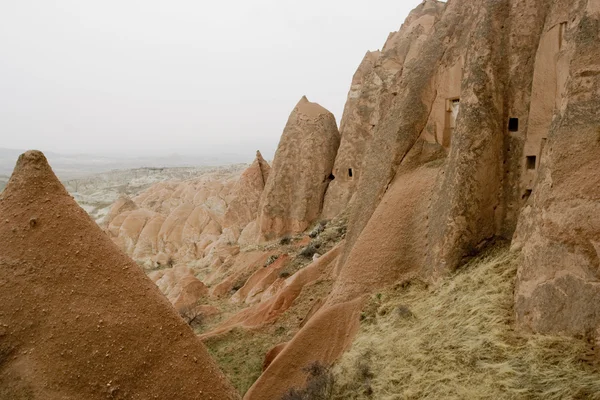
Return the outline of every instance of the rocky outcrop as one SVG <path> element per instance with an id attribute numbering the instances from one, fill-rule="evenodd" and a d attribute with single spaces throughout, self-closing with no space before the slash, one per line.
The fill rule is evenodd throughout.
<path id="1" fill-rule="evenodd" d="M 522 212 L 512 248 L 521 251 L 521 261 L 515 295 L 515 308 L 518 324 L 523 328 L 544 333 L 562 333 L 600 337 L 600 104 L 597 97 L 600 92 L 600 8 L 597 1 L 578 0 L 566 6 L 565 2 L 555 1 L 547 19 L 535 66 L 541 72 L 535 76 L 534 95 L 539 96 L 541 101 L 531 108 L 531 120 L 535 125 L 526 148 L 530 170 L 538 167 L 533 158 L 541 153 L 541 163 L 529 202 Z"/>
<path id="2" fill-rule="evenodd" d="M 364 171 L 364 159 L 373 137 L 388 112 L 392 98 L 398 95 L 398 78 L 402 76 L 405 66 L 419 56 L 419 51 L 432 31 L 434 25 L 439 19 L 445 5 L 434 1 L 427 1 L 411 13 L 399 31 L 391 33 L 382 50 L 374 52 L 367 52 L 353 78 L 340 126 L 341 142 L 334 166 L 333 173 L 336 179 L 332 181 L 325 197 L 323 216 L 327 218 L 333 218 L 345 209 L 356 191 L 358 182 Z M 439 80 L 437 92 L 443 108 L 445 99 L 449 97 L 457 97 L 460 90 L 461 71 L 460 66 L 449 69 L 446 76 Z M 445 113 L 442 107 L 441 112 L 433 114 L 426 135 L 428 141 L 449 146 L 449 135 L 444 130 Z"/>
<path id="3" fill-rule="evenodd" d="M 330 182 L 334 178 L 331 174 L 340 139 L 335 118 L 331 113 L 316 103 L 311 103 L 304 96 L 292 111 L 282 135 L 260 205 L 258 224 L 258 230 L 261 240 L 271 240 L 286 234 L 302 232 L 319 217 L 322 209 L 325 192 Z"/>
<path id="4" fill-rule="evenodd" d="M 362 169 L 364 153 L 380 117 L 379 110 L 379 105 L 384 94 L 387 77 L 394 75 L 380 64 L 381 52 L 367 52 L 353 78 L 351 88 L 346 103 L 340 126 L 341 141 L 332 173 L 335 179 L 331 181 L 324 200 L 323 217 L 330 219 L 339 214 L 347 205 L 354 191 Z"/>
<path id="5" fill-rule="evenodd" d="M 511 239 L 521 207 L 530 199 L 521 219 L 515 244 L 522 241 L 524 259 L 517 288 L 516 313 L 519 324 L 541 332 L 581 333 L 599 328 L 595 304 L 597 300 L 598 238 L 597 180 L 591 171 L 598 168 L 597 126 L 598 104 L 591 95 L 598 92 L 595 70 L 600 69 L 589 55 L 598 53 L 597 6 L 585 0 L 573 4 L 564 1 L 508 0 L 495 2 L 458 0 L 444 4 L 427 0 L 417 7 L 398 34 L 391 35 L 378 62 L 364 61 L 356 76 L 366 76 L 389 54 L 406 54 L 402 65 L 378 97 L 378 105 L 364 115 L 378 115 L 378 120 L 366 142 L 359 181 L 326 194 L 326 209 L 333 215 L 343 209 L 350 196 L 355 196 L 348 204 L 349 231 L 335 270 L 335 284 L 325 303 L 276 357 L 245 397 L 250 400 L 278 397 L 289 387 L 304 382 L 304 374 L 299 366 L 317 360 L 328 364 L 344 351 L 344 341 L 331 345 L 320 343 L 323 333 L 338 330 L 351 333 L 355 327 L 353 316 L 360 312 L 363 296 L 385 286 L 418 276 L 433 283 L 442 275 L 457 268 L 466 258 L 498 238 Z M 348 107 L 370 104 L 367 94 L 362 100 L 349 99 Z M 342 130 L 339 165 L 348 168 L 342 156 L 346 131 Z M 567 68 L 569 78 L 564 101 L 560 102 L 566 77 L 562 68 Z M 286 384 L 276 378 L 284 371 L 288 377 Z M 365 118 L 355 125 L 366 128 Z"/>
<path id="6" fill-rule="evenodd" d="M 21 155 L 8 185 L 0 197 L 0 244 L 0 281 L 2 286 L 0 312 L 0 355 L 0 399 L 34 398 L 47 399 L 84 398 L 88 399 L 127 398 L 135 399 L 168 398 L 174 394 L 183 399 L 231 399 L 238 398 L 202 345 L 155 286 L 129 257 L 123 254 L 76 203 L 56 178 L 42 153 L 33 151 Z"/>
<path id="7" fill-rule="evenodd" d="M 118 215 L 128 211 L 132 211 L 138 208 L 136 204 L 126 195 L 121 195 L 117 200 L 111 207 L 107 215 L 106 215 L 102 224 L 104 226 L 108 226 L 109 223 L 115 219 Z"/>
<path id="8" fill-rule="evenodd" d="M 169 300 L 180 314 L 194 309 L 202 298 L 208 296 L 208 289 L 203 282 L 196 278 L 192 269 L 185 267 L 178 267 L 155 271 L 149 274 L 149 278 L 157 285 L 160 290 Z"/>
<path id="9" fill-rule="evenodd" d="M 260 199 L 269 176 L 270 170 L 270 166 L 263 158 L 260 152 L 257 150 L 255 161 L 242 174 L 233 189 L 233 199 L 228 206 L 224 220 L 224 227 L 229 228 L 234 227 L 235 229 L 242 230 L 251 222 L 257 218 Z"/>
<path id="10" fill-rule="evenodd" d="M 289 387 L 306 382 L 303 367 L 315 361 L 331 364 L 352 341 L 366 296 L 387 286 L 417 278 L 436 286 L 439 278 L 464 264 L 465 260 L 497 240 L 513 240 L 513 249 L 522 253 L 514 302 L 518 327 L 538 332 L 565 333 L 600 337 L 600 274 L 599 165 L 598 98 L 600 91 L 598 54 L 600 8 L 596 0 L 454 0 L 446 3 L 425 0 L 410 15 L 399 31 L 391 34 L 381 51 L 367 53 L 354 76 L 338 134 L 332 114 L 303 97 L 289 117 L 270 172 L 260 154 L 238 181 L 164 183 L 133 199 L 133 205 L 122 200 L 111 214 L 107 230 L 121 247 L 134 254 L 150 254 L 163 266 L 178 260 L 203 267 L 202 277 L 212 299 L 225 300 L 242 308 L 220 321 L 204 338 L 224 335 L 234 329 L 258 330 L 283 318 L 307 287 L 325 279 L 328 283 L 292 329 L 300 329 L 288 342 L 269 355 L 265 371 L 246 395 L 247 400 L 280 398 Z M 293 246 L 259 243 L 302 232 L 319 219 L 349 220 L 348 230 L 339 246 L 287 277 L 288 267 L 295 262 Z M 194 283 L 189 299 L 207 294 L 194 278 L 164 274 L 165 292 L 179 293 L 183 283 Z"/>

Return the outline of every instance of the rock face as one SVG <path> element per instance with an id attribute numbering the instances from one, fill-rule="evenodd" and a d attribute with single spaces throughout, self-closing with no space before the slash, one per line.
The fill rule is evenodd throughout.
<path id="1" fill-rule="evenodd" d="M 332 172 L 335 179 L 330 182 L 324 201 L 323 216 L 330 219 L 339 214 L 347 205 L 354 191 L 362 169 L 364 153 L 380 117 L 378 107 L 385 88 L 385 81 L 388 76 L 392 75 L 378 62 L 381 57 L 381 52 L 367 52 L 353 78 L 341 122 L 340 128 L 341 142 Z"/>
<path id="2" fill-rule="evenodd" d="M 286 234 L 302 232 L 319 217 L 322 209 L 324 195 L 332 178 L 331 173 L 340 141 L 339 134 L 334 116 L 320 105 L 309 102 L 304 96 L 291 113 L 285 128 L 275 155 L 271 172 L 265 188 L 259 211 L 258 228 L 260 239 L 271 240 Z"/>
<path id="3" fill-rule="evenodd" d="M 392 283 L 418 276 L 433 283 L 462 264 L 464 259 L 498 238 L 511 240 L 517 227 L 513 248 L 522 251 L 515 306 L 518 325 L 535 331 L 587 334 L 600 332 L 599 241 L 600 157 L 599 120 L 599 3 L 594 0 L 563 1 L 521 0 L 457 0 L 446 3 L 425 0 L 413 13 L 398 33 L 392 34 L 381 53 L 368 54 L 356 73 L 341 127 L 342 142 L 332 174 L 345 176 L 326 193 L 324 212 L 331 217 L 347 207 L 349 226 L 345 245 L 337 261 L 335 284 L 326 302 L 272 362 L 245 397 L 250 400 L 276 398 L 305 379 L 300 366 L 316 360 L 329 364 L 345 350 L 345 343 L 323 344 L 338 332 L 353 333 L 363 296 Z M 394 73 L 381 76 L 386 60 L 394 60 Z M 349 167 L 358 178 L 350 182 Z M 287 380 L 278 379 L 285 372 Z"/>
<path id="4" fill-rule="evenodd" d="M 257 151 L 256 158 L 250 167 L 246 169 L 240 177 L 233 190 L 233 200 L 231 201 L 225 214 L 224 226 L 227 228 L 234 227 L 242 231 L 248 224 L 257 218 L 260 199 L 268 179 L 271 168 L 263 158 L 260 152 Z"/>
<path id="5" fill-rule="evenodd" d="M 363 173 L 365 155 L 375 132 L 386 116 L 392 98 L 398 94 L 398 76 L 402 75 L 404 67 L 419 55 L 419 50 L 431 32 L 434 24 L 439 18 L 444 8 L 444 4 L 428 1 L 410 14 L 400 31 L 391 33 L 382 50 L 374 52 L 367 52 L 353 78 L 340 126 L 341 142 L 334 166 L 333 173 L 336 179 L 332 181 L 326 195 L 323 212 L 324 218 L 332 218 L 345 209 L 356 190 L 358 182 Z M 447 71 L 437 88 L 442 106 L 425 133 L 429 141 L 449 147 L 449 130 L 444 128 L 445 123 L 444 99 L 448 97 L 458 97 L 460 91 L 461 69 L 458 63 Z"/>
<path id="6" fill-rule="evenodd" d="M 206 295 L 249 306 L 223 320 L 204 337 L 224 334 L 233 328 L 254 330 L 276 322 L 301 297 L 304 289 L 323 280 L 330 282 L 319 294 L 297 333 L 269 357 L 266 369 L 245 396 L 245 400 L 279 399 L 290 387 L 305 382 L 304 366 L 315 361 L 331 364 L 352 342 L 366 295 L 398 282 L 419 278 L 435 285 L 440 278 L 464 264 L 465 259 L 497 240 L 513 240 L 513 250 L 520 252 L 521 262 L 515 294 L 516 323 L 520 328 L 545 333 L 565 333 L 600 337 L 600 101 L 600 6 L 598 0 L 454 0 L 446 3 L 425 0 L 410 15 L 399 31 L 391 34 L 381 51 L 367 53 L 354 76 L 339 133 L 332 114 L 303 97 L 288 119 L 271 171 L 260 155 L 240 179 L 159 184 L 132 200 L 122 199 L 111 212 L 106 229 L 120 247 L 134 255 L 151 255 L 162 266 L 181 260 L 202 265 L 204 286 L 192 274 L 175 268 L 152 275 L 174 302 L 191 303 Z M 275 242 L 263 247 L 255 243 L 305 231 L 316 219 L 348 220 L 337 246 L 290 276 L 285 275 L 296 251 L 280 242 L 288 257 L 278 252 Z"/>
<path id="7" fill-rule="evenodd" d="M 75 202 L 54 175 L 42 153 L 33 151 L 21 155 L 8 185 L 0 198 L 0 244 L 0 281 L 2 286 L 0 313 L 1 334 L 0 353 L 6 356 L 0 359 L 0 399 L 36 398 L 47 399 L 84 398 L 89 399 L 135 399 L 170 398 L 175 392 L 181 399 L 233 399 L 237 397 L 194 334 L 175 313 L 171 305 L 131 259 L 124 255 Z"/>
<path id="8" fill-rule="evenodd" d="M 514 249 L 522 249 L 522 261 L 518 276 L 515 308 L 518 322 L 522 327 L 544 333 L 561 333 L 600 336 L 600 102 L 598 98 L 600 90 L 600 4 L 596 1 L 574 1 L 568 7 L 556 0 L 550 10 L 538 52 L 533 89 L 538 102 L 531 109 L 530 121 L 536 123 L 526 145 L 529 179 L 539 164 L 539 171 L 530 200 L 523 211 L 513 244 Z M 535 157 L 541 153 L 541 163 L 536 164 Z"/>

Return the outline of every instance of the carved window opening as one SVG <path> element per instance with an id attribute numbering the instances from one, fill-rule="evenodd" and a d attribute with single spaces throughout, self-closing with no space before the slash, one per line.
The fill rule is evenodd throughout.
<path id="1" fill-rule="evenodd" d="M 455 129 L 458 113 L 460 109 L 460 99 L 453 99 L 451 100 L 450 101 L 451 123 L 451 128 Z"/>
<path id="2" fill-rule="evenodd" d="M 560 22 L 559 33 L 559 50 L 561 50 L 563 46 L 564 41 L 564 37 L 567 27 L 567 22 L 562 22 L 561 24 Z"/>
<path id="3" fill-rule="evenodd" d="M 526 157 L 526 164 L 527 170 L 535 170 L 536 168 L 536 162 L 537 158 L 535 155 L 531 155 Z"/>
<path id="4" fill-rule="evenodd" d="M 508 130 L 511 132 L 518 132 L 519 128 L 519 119 L 517 118 L 510 118 L 509 121 Z"/>
<path id="5" fill-rule="evenodd" d="M 460 98 L 451 98 L 446 100 L 446 113 L 447 111 L 446 120 L 446 124 L 442 140 L 442 144 L 445 148 L 449 146 L 456 127 L 456 123 L 458 115 L 460 108 Z"/>
<path id="6" fill-rule="evenodd" d="M 348 175 L 351 179 L 353 176 L 353 170 L 354 169 L 350 168 L 348 170 Z"/>

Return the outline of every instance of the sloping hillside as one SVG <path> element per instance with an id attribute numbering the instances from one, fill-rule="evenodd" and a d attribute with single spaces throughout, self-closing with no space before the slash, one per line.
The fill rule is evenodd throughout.
<path id="1" fill-rule="evenodd" d="M 394 399 L 398 398 L 431 399 L 600 399 L 600 362 L 595 351 L 596 345 L 580 338 L 523 334 L 513 330 L 514 318 L 513 294 L 518 264 L 515 256 L 504 243 L 486 251 L 434 287 L 418 280 L 404 282 L 373 295 L 361 315 L 361 328 L 351 348 L 334 368 L 335 386 L 335 399 Z"/>

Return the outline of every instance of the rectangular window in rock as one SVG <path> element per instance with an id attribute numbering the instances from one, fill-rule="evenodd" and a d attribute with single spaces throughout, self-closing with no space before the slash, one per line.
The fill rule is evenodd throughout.
<path id="1" fill-rule="evenodd" d="M 352 168 L 349 168 L 348 171 L 348 175 L 349 177 L 353 177 L 353 172 Z"/>
<path id="2" fill-rule="evenodd" d="M 443 135 L 442 144 L 445 148 L 449 146 L 456 127 L 456 123 L 458 114 L 460 109 L 460 98 L 455 98 L 453 99 L 448 99 L 446 103 L 446 109 L 447 113 L 446 120 L 446 124 Z"/>
<path id="3" fill-rule="evenodd" d="M 510 132 L 517 132 L 519 129 L 519 119 L 517 118 L 510 118 L 508 128 Z"/>
<path id="4" fill-rule="evenodd" d="M 536 161 L 537 157 L 534 155 L 530 156 L 527 156 L 526 159 L 526 166 L 528 170 L 532 170 L 536 169 Z"/>
<path id="5" fill-rule="evenodd" d="M 567 28 L 567 22 L 563 22 L 560 24 L 559 31 L 559 50 L 562 49 L 564 41 L 564 38 L 565 32 Z"/>

